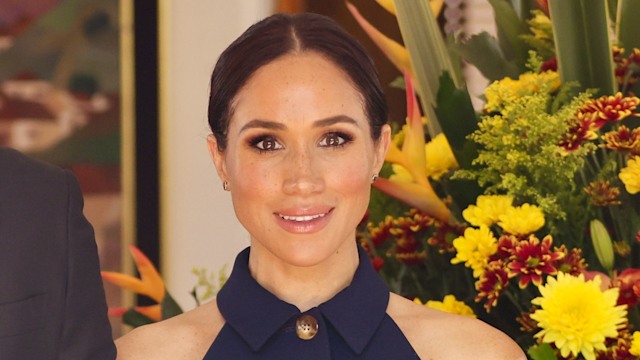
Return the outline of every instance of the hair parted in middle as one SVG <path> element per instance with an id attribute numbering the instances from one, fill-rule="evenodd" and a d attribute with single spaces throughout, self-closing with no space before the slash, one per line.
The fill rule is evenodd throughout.
<path id="1" fill-rule="evenodd" d="M 387 122 L 388 110 L 386 100 L 382 91 L 374 63 L 362 45 L 330 18 L 312 13 L 294 14 L 277 14 L 270 16 L 251 26 L 224 51 L 219 58 L 212 73 L 208 111 L 208 121 L 212 132 L 215 137 L 220 151 L 224 151 L 227 143 L 227 131 L 233 112 L 233 101 L 238 93 L 253 74 L 261 67 L 285 55 L 300 52 L 316 52 L 332 62 L 346 74 L 362 97 L 364 111 L 367 116 L 371 129 L 372 140 L 379 140 L 382 126 Z"/>

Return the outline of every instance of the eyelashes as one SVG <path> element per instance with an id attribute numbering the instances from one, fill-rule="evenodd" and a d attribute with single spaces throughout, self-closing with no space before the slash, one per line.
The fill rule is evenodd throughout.
<path id="1" fill-rule="evenodd" d="M 284 148 L 284 145 L 278 140 L 276 136 L 267 134 L 251 137 L 248 141 L 248 145 L 252 148 L 262 153 L 277 151 Z M 354 138 L 351 134 L 339 131 L 331 131 L 323 135 L 318 142 L 318 146 L 323 148 L 338 149 L 342 148 L 352 142 L 353 142 Z"/>

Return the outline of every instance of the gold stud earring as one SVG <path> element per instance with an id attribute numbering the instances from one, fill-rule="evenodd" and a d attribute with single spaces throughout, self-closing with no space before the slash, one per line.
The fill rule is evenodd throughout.
<path id="1" fill-rule="evenodd" d="M 229 185 L 228 181 L 224 180 L 226 181 L 223 181 L 223 185 L 222 183 L 223 189 L 225 191 L 229 191 Z"/>

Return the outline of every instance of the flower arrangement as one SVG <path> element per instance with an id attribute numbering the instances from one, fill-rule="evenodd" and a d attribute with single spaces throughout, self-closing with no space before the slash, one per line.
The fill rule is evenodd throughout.
<path id="1" fill-rule="evenodd" d="M 491 0 L 499 35 L 497 39 L 484 32 L 467 38 L 443 37 L 435 19 L 444 1 L 406 0 L 376 0 L 397 17 L 404 46 L 383 35 L 349 3 L 348 8 L 365 31 L 402 73 L 407 96 L 407 118 L 395 130 L 383 172 L 375 184 L 368 216 L 359 229 L 359 241 L 370 254 L 374 265 L 392 290 L 425 305 L 463 315 L 475 316 L 505 331 L 524 348 L 532 359 L 637 359 L 640 354 L 640 124 L 637 93 L 640 70 L 640 34 L 631 28 L 632 18 L 640 13 L 640 3 L 617 0 L 617 10 L 605 0 L 591 1 L 588 8 L 579 1 L 567 0 L 537 1 L 537 6 L 518 13 L 508 0 Z M 457 66 L 461 59 L 473 64 L 491 81 L 483 94 L 484 105 L 479 113 L 474 110 Z M 608 35 L 615 27 L 615 40 Z"/>

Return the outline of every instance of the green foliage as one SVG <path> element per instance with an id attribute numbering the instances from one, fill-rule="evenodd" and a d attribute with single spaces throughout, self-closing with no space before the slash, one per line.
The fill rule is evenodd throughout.
<path id="1" fill-rule="evenodd" d="M 539 345 L 534 346 L 528 349 L 527 353 L 531 358 L 533 360 L 556 360 L 557 358 L 555 353 L 551 347 L 548 343 L 544 343 Z"/>
<path id="2" fill-rule="evenodd" d="M 161 307 L 162 319 L 167 319 L 172 317 L 183 313 L 182 309 L 168 292 L 165 292 L 165 295 L 161 303 Z"/>
<path id="3" fill-rule="evenodd" d="M 480 145 L 479 156 L 472 162 L 478 168 L 461 170 L 454 173 L 454 178 L 474 179 L 489 193 L 512 195 L 519 202 L 531 202 L 539 205 L 551 223 L 567 219 L 567 210 L 559 199 L 566 196 L 584 198 L 574 180 L 584 165 L 586 155 L 594 148 L 588 144 L 573 152 L 565 154 L 558 145 L 568 129 L 568 120 L 575 114 L 582 103 L 588 98 L 588 94 L 583 94 L 554 113 L 547 112 L 552 99 L 549 94 L 541 93 L 513 99 L 511 103 L 507 104 L 500 115 L 485 116 L 479 125 L 479 129 L 471 135 L 470 139 Z"/>
<path id="4" fill-rule="evenodd" d="M 123 314 L 122 319 L 123 323 L 133 327 L 137 327 L 145 325 L 154 323 L 155 321 L 137 311 L 133 307 Z"/>
<path id="5" fill-rule="evenodd" d="M 210 272 L 204 268 L 193 268 L 192 273 L 197 276 L 198 279 L 196 284 L 191 292 L 191 294 L 198 306 L 202 303 L 214 297 L 228 279 L 226 263 L 216 272 Z"/>
<path id="6" fill-rule="evenodd" d="M 526 26 L 522 21 L 514 9 L 511 3 L 505 0 L 488 0 L 494 10 L 499 41 L 502 51 L 505 55 L 506 59 L 515 63 L 521 71 L 525 71 L 525 65 L 527 57 L 527 53 L 529 49 L 526 43 L 522 40 L 522 36 L 528 34 L 528 30 Z"/>
<path id="7" fill-rule="evenodd" d="M 505 77 L 517 77 L 520 72 L 518 65 L 513 61 L 506 58 L 497 39 L 486 32 L 473 35 L 464 40 L 459 40 L 454 43 L 449 45 L 452 50 L 461 56 L 469 63 L 477 67 L 478 69 L 488 80 L 493 81 L 501 79 Z"/>

